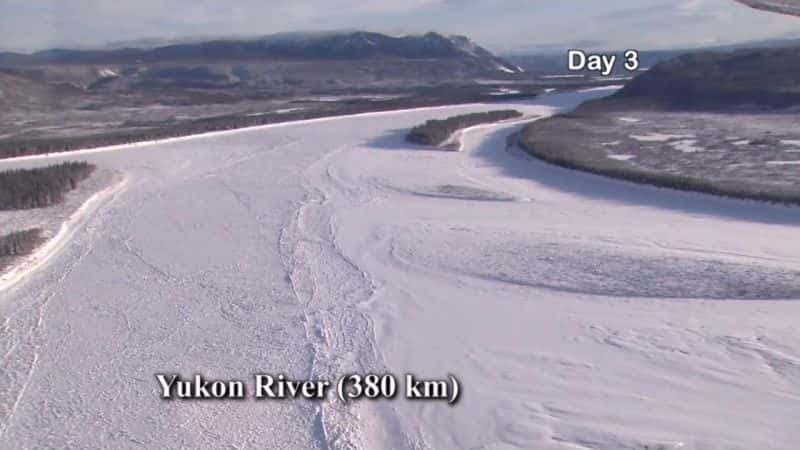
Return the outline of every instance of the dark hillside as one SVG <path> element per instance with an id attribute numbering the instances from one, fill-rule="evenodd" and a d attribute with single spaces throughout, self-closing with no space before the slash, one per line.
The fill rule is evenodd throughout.
<path id="1" fill-rule="evenodd" d="M 658 64 L 650 70 L 634 79 L 612 97 L 592 103 L 590 107 L 625 107 L 630 106 L 656 108 L 692 110 L 723 110 L 733 108 L 783 108 L 800 105 L 800 47 L 741 50 L 725 53 L 714 53 L 708 52 L 687 54 Z"/>

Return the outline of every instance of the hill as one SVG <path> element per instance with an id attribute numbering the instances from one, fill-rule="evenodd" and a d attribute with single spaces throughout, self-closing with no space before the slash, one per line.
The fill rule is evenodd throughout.
<path id="1" fill-rule="evenodd" d="M 659 186 L 750 199 L 800 205 L 800 155 L 796 108 L 800 103 L 800 47 L 692 53 L 659 63 L 649 71 L 635 78 L 612 96 L 583 104 L 575 111 L 532 123 L 521 134 L 519 142 L 529 153 L 543 160 L 566 167 Z"/>
<path id="2" fill-rule="evenodd" d="M 733 108 L 785 108 L 800 104 L 800 47 L 740 50 L 729 52 L 707 52 L 691 53 L 657 64 L 650 70 L 634 79 L 612 97 L 594 103 L 592 107 L 640 107 L 691 110 L 721 110 Z"/>
<path id="3" fill-rule="evenodd" d="M 436 33 L 396 37 L 378 33 L 358 31 L 341 33 L 285 33 L 244 40 L 217 40 L 169 45 L 152 48 L 129 48 L 102 50 L 81 50 L 55 49 L 37 52 L 32 54 L 0 53 L 0 66 L 9 67 L 68 65 L 112 66 L 98 73 L 97 79 L 133 76 L 149 76 L 142 66 L 191 63 L 216 64 L 228 62 L 263 61 L 342 61 L 392 59 L 415 60 L 445 60 L 458 61 L 473 72 L 504 73 L 520 73 L 519 68 L 481 47 L 465 36 L 446 36 Z M 207 78 L 208 74 L 202 70 L 178 71 L 172 70 L 171 76 L 190 79 Z M 241 74 L 233 73 L 231 78 L 238 78 Z M 162 70 L 157 76 L 165 76 Z"/>

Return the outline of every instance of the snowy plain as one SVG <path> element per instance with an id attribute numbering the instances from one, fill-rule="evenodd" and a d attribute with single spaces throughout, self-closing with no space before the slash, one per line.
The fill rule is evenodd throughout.
<path id="1" fill-rule="evenodd" d="M 49 263 L 0 295 L 0 448 L 275 448 L 794 449 L 800 440 L 800 326 L 800 210 L 640 186 L 558 168 L 533 160 L 508 144 L 507 137 L 522 127 L 522 121 L 464 132 L 460 153 L 409 147 L 403 140 L 408 129 L 428 119 L 497 108 L 497 103 L 421 109 L 261 127 L 83 153 L 78 158 L 125 173 L 126 187 L 97 209 Z M 459 377 L 464 394 L 457 406 L 400 400 L 373 403 L 217 401 L 185 402 L 159 400 L 155 372 L 245 379 L 257 372 L 285 373 L 294 378 L 333 378 L 352 371 Z M 505 106 L 542 118 L 609 91 L 557 94 Z M 56 155 L 0 162 L 0 169 L 45 164 L 77 156 Z"/>

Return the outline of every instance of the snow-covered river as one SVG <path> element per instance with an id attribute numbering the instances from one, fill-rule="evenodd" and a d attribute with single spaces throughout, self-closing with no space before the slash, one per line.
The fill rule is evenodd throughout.
<path id="1" fill-rule="evenodd" d="M 506 145 L 506 137 L 522 125 L 511 123 L 470 130 L 460 153 L 409 148 L 402 140 L 408 128 L 427 119 L 498 108 L 495 103 L 365 115 L 251 129 L 80 155 L 83 159 L 124 172 L 128 182 L 82 223 L 66 246 L 24 282 L 0 293 L 0 448 L 276 448 L 795 449 L 800 441 L 800 302 L 800 250 L 800 210 L 655 189 L 565 170 L 534 161 Z M 457 405 L 400 400 L 343 405 L 337 401 L 163 401 L 154 373 L 175 373 L 247 380 L 253 373 L 284 373 L 293 378 L 334 378 L 349 372 L 410 373 L 435 379 L 452 373 L 460 380 L 464 396 Z M 604 91 L 552 95 L 510 106 L 530 114 L 548 115 Z M 0 168 L 51 163 L 60 156 L 0 163 Z"/>

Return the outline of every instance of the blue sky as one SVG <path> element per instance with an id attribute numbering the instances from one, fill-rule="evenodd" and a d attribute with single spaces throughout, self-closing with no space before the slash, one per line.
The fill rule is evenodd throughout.
<path id="1" fill-rule="evenodd" d="M 467 35 L 494 51 L 512 51 L 552 45 L 561 47 L 577 45 L 616 48 L 668 48 L 710 45 L 777 37 L 800 37 L 800 19 L 756 11 L 729 0 L 407 0 L 403 1 L 357 0 L 113 0 L 0 0 L 0 47 L 9 50 L 33 50 L 52 47 L 82 47 L 143 38 L 164 38 L 260 35 L 283 31 L 307 30 L 362 29 L 400 34 L 434 31 Z"/>

